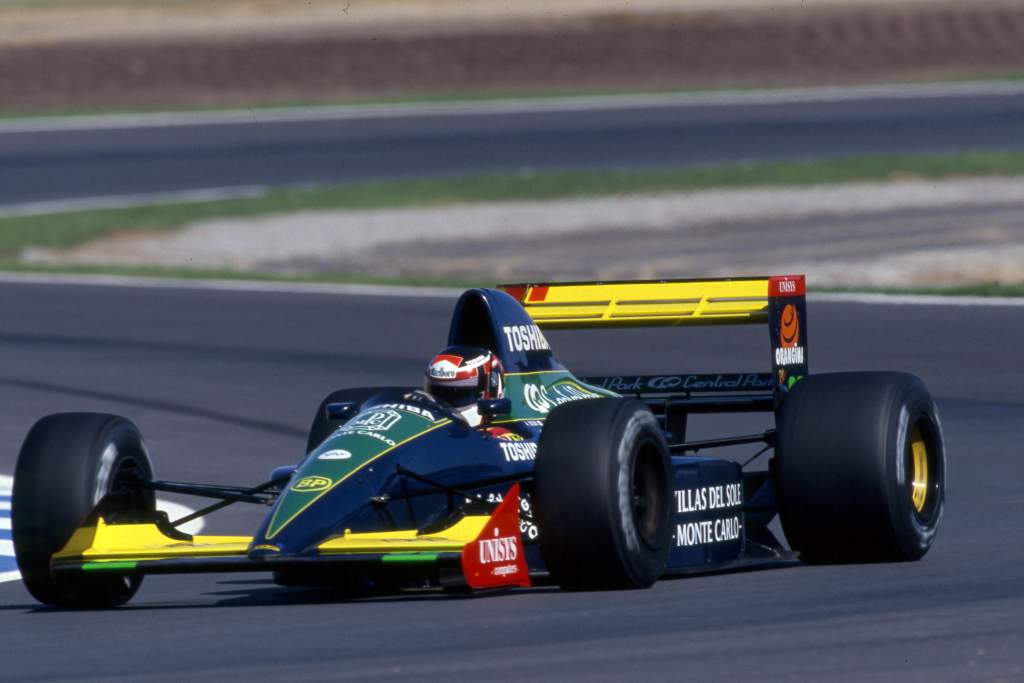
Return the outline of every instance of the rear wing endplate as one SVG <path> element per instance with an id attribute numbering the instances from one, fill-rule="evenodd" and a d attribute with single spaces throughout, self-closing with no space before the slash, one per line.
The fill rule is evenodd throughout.
<path id="1" fill-rule="evenodd" d="M 522 284 L 500 285 L 501 289 L 519 301 L 537 325 L 547 329 L 578 329 L 620 327 L 680 326 L 718 324 L 745 324 L 768 323 L 772 349 L 772 374 L 778 383 L 789 385 L 807 373 L 806 287 L 804 275 L 785 275 L 718 279 Z"/>

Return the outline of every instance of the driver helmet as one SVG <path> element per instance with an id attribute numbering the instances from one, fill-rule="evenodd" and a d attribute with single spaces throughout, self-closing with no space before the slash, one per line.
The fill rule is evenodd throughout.
<path id="1" fill-rule="evenodd" d="M 482 421 L 477 406 L 477 400 L 502 398 L 504 394 L 503 369 L 500 360 L 489 350 L 477 347 L 450 346 L 435 356 L 428 366 L 425 376 L 423 390 L 433 398 L 450 406 L 472 427 L 478 426 Z"/>

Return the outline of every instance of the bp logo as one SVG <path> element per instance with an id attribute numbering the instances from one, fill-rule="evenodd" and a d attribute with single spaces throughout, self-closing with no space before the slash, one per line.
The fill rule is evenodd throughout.
<path id="1" fill-rule="evenodd" d="M 292 491 L 301 492 L 315 492 L 325 490 L 333 483 L 331 479 L 323 476 L 307 476 L 296 482 L 291 488 Z"/>

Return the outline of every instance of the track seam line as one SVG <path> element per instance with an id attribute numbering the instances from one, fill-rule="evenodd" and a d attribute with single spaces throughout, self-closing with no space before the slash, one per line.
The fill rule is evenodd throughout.
<path id="1" fill-rule="evenodd" d="M 811 293 L 807 295 L 809 301 L 827 303 L 849 303 L 891 305 L 946 306 L 983 306 L 996 307 L 1000 306 L 1015 307 L 1024 306 L 1024 297 L 999 297 L 911 294 L 857 293 Z"/>
<path id="2" fill-rule="evenodd" d="M 310 294 L 444 299 L 458 297 L 466 289 L 458 288 L 387 285 L 276 282 L 271 281 L 145 277 L 129 276 L 0 272 L 0 283 L 25 284 L 120 287 L 124 288 L 206 290 L 261 293 Z M 894 305 L 971 306 L 1008 307 L 1024 307 L 1024 297 L 999 297 L 889 294 L 875 293 L 812 293 L 807 295 L 810 302 Z"/>
<path id="3" fill-rule="evenodd" d="M 136 288 L 210 290 L 248 292 L 348 295 L 377 296 L 416 298 L 448 298 L 458 296 L 464 289 L 452 288 L 387 285 L 313 283 L 296 283 L 250 280 L 171 278 L 110 275 L 57 274 L 0 272 L 0 283 L 58 285 L 85 285 Z"/>
<path id="4" fill-rule="evenodd" d="M 361 105 L 328 105 L 308 107 L 280 107 L 194 112 L 164 112 L 19 118 L 0 121 L 0 134 L 223 125 L 234 125 L 367 119 L 387 119 L 444 116 L 525 114 L 551 112 L 579 112 L 660 107 L 742 106 L 760 106 L 782 104 L 838 103 L 864 100 L 899 100 L 991 96 L 1016 96 L 1024 94 L 1024 84 L 1015 82 L 983 81 L 969 81 L 958 83 L 831 86 L 756 90 L 556 97 L 548 99 L 506 99 L 452 103 L 440 103 Z"/>

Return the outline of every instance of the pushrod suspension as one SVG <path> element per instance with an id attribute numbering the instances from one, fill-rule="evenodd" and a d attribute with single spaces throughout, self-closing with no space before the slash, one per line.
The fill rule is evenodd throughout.
<path id="1" fill-rule="evenodd" d="M 759 434 L 755 434 L 693 441 L 669 445 L 670 452 L 675 453 L 696 452 L 703 449 L 757 443 L 763 443 L 774 446 L 776 431 L 771 429 Z"/>

